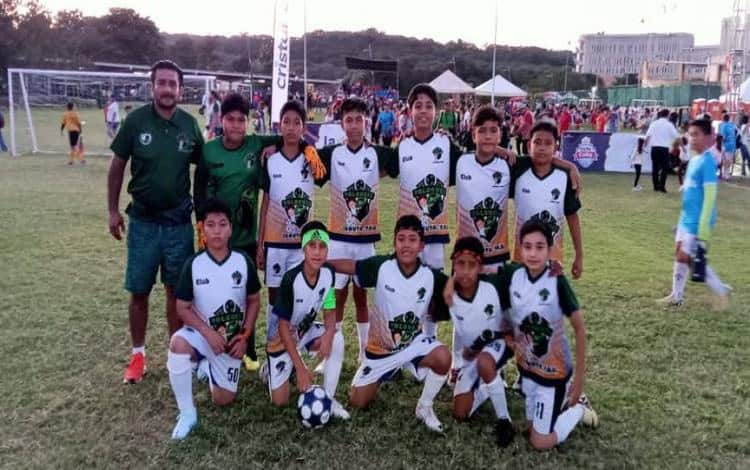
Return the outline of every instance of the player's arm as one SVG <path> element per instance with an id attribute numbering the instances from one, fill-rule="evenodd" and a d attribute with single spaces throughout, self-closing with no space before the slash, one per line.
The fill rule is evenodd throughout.
<path id="1" fill-rule="evenodd" d="M 269 202 L 270 178 L 267 165 L 264 165 L 260 172 L 259 179 L 259 188 L 263 190 L 263 196 L 261 202 L 259 217 L 258 230 L 257 251 L 255 260 L 257 269 L 265 270 L 265 259 L 264 240 L 267 221 L 267 215 Z"/>
<path id="2" fill-rule="evenodd" d="M 176 308 L 178 316 L 185 326 L 193 328 L 201 334 L 206 340 L 215 354 L 220 354 L 226 350 L 226 342 L 223 336 L 219 334 L 214 330 L 198 315 L 193 300 L 194 300 L 192 268 L 193 257 L 191 257 L 185 263 L 181 272 L 175 292 L 176 300 Z"/>
<path id="3" fill-rule="evenodd" d="M 196 211 L 200 208 L 202 204 L 208 199 L 207 191 L 210 176 L 209 173 L 208 166 L 205 161 L 205 158 L 201 158 L 197 165 L 194 176 L 193 194 L 194 204 Z"/>
<path id="4" fill-rule="evenodd" d="M 342 259 L 337 259 L 335 260 L 327 260 L 327 263 L 332 266 L 336 273 L 350 275 L 356 275 L 356 263 L 354 260 Z"/>
<path id="5" fill-rule="evenodd" d="M 707 163 L 703 165 L 702 172 L 703 187 L 704 193 L 699 222 L 698 235 L 698 239 L 705 243 L 710 239 L 711 233 L 711 222 L 712 216 L 715 210 L 717 197 L 717 178 L 715 168 L 712 161 L 706 160 Z M 705 246 L 701 248 L 705 249 Z"/>
<path id="6" fill-rule="evenodd" d="M 120 240 L 125 229 L 124 220 L 119 211 L 119 202 L 124 176 L 125 169 L 129 157 L 132 153 L 133 132 L 129 124 L 129 120 L 126 119 L 121 128 L 111 143 L 110 148 L 114 155 L 111 160 L 107 180 L 107 195 L 109 218 L 109 230 L 111 234 L 116 240 Z"/>
<path id="7" fill-rule="evenodd" d="M 313 382 L 313 378 L 312 374 L 307 368 L 300 356 L 295 342 L 292 336 L 292 331 L 290 321 L 280 317 L 278 330 L 281 341 L 293 364 L 296 372 L 298 390 L 303 393 L 308 389 Z"/>
<path id="8" fill-rule="evenodd" d="M 582 206 L 578 197 L 572 189 L 572 185 L 569 177 L 564 198 L 564 212 L 574 247 L 575 255 L 574 262 L 572 266 L 572 274 L 574 279 L 578 279 L 582 275 L 583 269 L 583 257 L 584 257 L 581 226 L 578 214 L 578 212 Z"/>
<path id="9" fill-rule="evenodd" d="M 328 357 L 332 349 L 333 341 L 336 330 L 336 314 L 335 309 L 336 305 L 335 290 L 333 284 L 327 294 L 322 306 L 324 319 L 325 331 L 322 337 L 319 352 L 320 357 L 324 359 Z"/>
<path id="10" fill-rule="evenodd" d="M 63 116 L 61 122 L 60 132 L 61 134 L 64 132 L 66 125 L 66 114 L 63 114 Z"/>
<path id="11" fill-rule="evenodd" d="M 449 137 L 450 143 L 450 167 L 449 186 L 455 186 L 456 182 L 456 173 L 458 161 L 463 154 L 464 154 L 464 150 L 456 144 Z"/>
<path id="12" fill-rule="evenodd" d="M 399 175 L 398 147 L 394 148 L 376 145 L 373 145 L 377 155 L 378 160 L 380 177 L 382 178 L 386 176 L 393 178 L 397 178 Z"/>
<path id="13" fill-rule="evenodd" d="M 586 369 L 586 331 L 583 318 L 583 314 L 581 310 L 577 310 L 570 315 L 570 322 L 574 332 L 576 347 L 575 369 L 574 378 L 569 395 L 569 404 L 573 405 L 577 403 L 583 391 Z"/>
<path id="14" fill-rule="evenodd" d="M 240 333 L 235 336 L 230 342 L 229 346 L 230 350 L 230 355 L 241 360 L 247 349 L 247 342 L 255 329 L 257 319 L 260 308 L 260 292 L 261 288 L 254 263 L 245 256 L 248 278 L 246 284 L 246 307 L 243 322 Z"/>
<path id="15" fill-rule="evenodd" d="M 445 299 L 446 286 L 449 281 L 453 281 L 440 271 L 433 270 L 434 281 L 433 294 L 428 310 L 429 317 L 433 322 L 448 321 L 451 319 L 449 310 L 449 306 Z"/>

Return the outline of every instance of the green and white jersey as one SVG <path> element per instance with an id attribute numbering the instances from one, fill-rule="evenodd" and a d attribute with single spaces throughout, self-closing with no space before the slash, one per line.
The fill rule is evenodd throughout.
<path id="1" fill-rule="evenodd" d="M 309 164 L 302 153 L 288 159 L 280 150 L 273 154 L 266 163 L 265 170 L 262 174 L 261 187 L 269 196 L 267 213 L 262 215 L 266 218 L 265 225 L 264 241 L 265 247 L 278 248 L 300 248 L 300 230 L 313 216 L 314 179 Z"/>
<path id="2" fill-rule="evenodd" d="M 319 311 L 335 309 L 334 270 L 330 265 L 324 264 L 320 270 L 315 284 L 310 284 L 303 274 L 303 262 L 294 268 L 286 272 L 282 280 L 269 321 L 267 339 L 267 352 L 273 353 L 285 350 L 278 331 L 280 318 L 290 322 L 293 336 L 298 340 L 303 337 L 313 324 Z"/>
<path id="3" fill-rule="evenodd" d="M 457 341 L 461 348 L 468 348 L 476 350 L 481 350 L 483 346 L 496 339 L 500 338 L 501 326 L 503 318 L 503 312 L 501 307 L 500 294 L 496 286 L 488 282 L 480 280 L 473 298 L 464 298 L 456 291 L 453 296 L 453 305 L 449 308 L 450 316 L 454 326 L 454 341 Z"/>
<path id="4" fill-rule="evenodd" d="M 260 285 L 255 266 L 243 252 L 231 250 L 227 258 L 222 261 L 215 260 L 207 249 L 192 256 L 184 265 L 176 290 L 176 298 L 188 302 L 192 302 L 194 310 L 205 322 L 229 340 L 241 329 L 244 319 L 247 297 L 260 292 Z"/>
<path id="5" fill-rule="evenodd" d="M 379 356 L 389 355 L 407 347 L 421 331 L 422 323 L 429 311 L 432 302 L 441 304 L 443 288 L 447 279 L 445 275 L 424 265 L 420 264 L 415 272 L 408 276 L 404 274 L 395 257 L 375 256 L 356 262 L 356 272 L 361 286 L 367 288 L 375 288 L 375 294 L 369 313 L 370 327 L 367 348 L 368 353 Z"/>
<path id="6" fill-rule="evenodd" d="M 547 268 L 538 276 L 532 277 L 524 266 L 514 264 L 503 267 L 505 277 L 509 280 L 509 287 L 503 299 L 503 308 L 511 308 L 509 320 L 513 326 L 516 361 L 522 374 L 533 377 L 539 383 L 560 381 L 568 378 L 572 371 L 572 359 L 564 327 L 564 318 L 579 310 L 578 302 L 569 284 L 564 276 L 551 277 Z"/>

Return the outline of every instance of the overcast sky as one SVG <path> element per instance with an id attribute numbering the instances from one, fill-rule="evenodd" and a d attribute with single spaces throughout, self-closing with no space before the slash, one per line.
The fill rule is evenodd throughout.
<path id="1" fill-rule="evenodd" d="M 666 0 L 499 0 L 497 44 L 530 45 L 556 49 L 574 49 L 579 35 L 602 31 L 609 33 L 687 32 L 695 34 L 696 45 L 719 44 L 721 18 L 732 15 L 732 1 Z M 459 39 L 481 45 L 493 43 L 495 0 L 423 1 L 391 0 L 307 0 L 307 29 L 360 31 L 372 27 L 387 33 L 433 39 L 443 42 Z M 274 0 L 126 0 L 100 0 L 85 2 L 78 0 L 41 0 L 52 11 L 79 8 L 87 15 L 102 15 L 111 7 L 127 7 L 151 18 L 163 32 L 182 33 L 231 35 L 240 33 L 272 35 Z M 290 33 L 296 37 L 303 33 L 303 0 L 290 0 Z"/>

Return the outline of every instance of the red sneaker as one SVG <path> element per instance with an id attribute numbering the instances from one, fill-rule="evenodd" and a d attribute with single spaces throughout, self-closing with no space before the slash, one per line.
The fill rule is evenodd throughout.
<path id="1" fill-rule="evenodd" d="M 145 356 L 140 352 L 135 354 L 131 354 L 130 362 L 124 373 L 123 383 L 130 384 L 135 384 L 140 382 L 147 370 Z"/>

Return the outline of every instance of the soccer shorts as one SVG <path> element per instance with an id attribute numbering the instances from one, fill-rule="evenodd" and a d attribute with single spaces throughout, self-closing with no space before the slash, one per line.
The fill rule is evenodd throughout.
<path id="1" fill-rule="evenodd" d="M 196 330 L 190 327 L 183 327 L 173 334 L 182 338 L 192 346 L 193 350 L 199 361 L 205 358 L 208 362 L 209 366 L 209 385 L 213 391 L 214 386 L 236 394 L 239 379 L 239 375 L 241 367 L 241 360 L 234 358 L 227 353 L 215 354 L 211 348 L 205 337 Z"/>
<path id="2" fill-rule="evenodd" d="M 563 411 L 563 407 L 568 391 L 570 383 L 570 377 L 557 381 L 551 381 L 545 384 L 541 384 L 533 377 L 526 374 L 521 369 L 521 389 L 525 397 L 525 412 L 527 421 L 531 421 L 535 431 L 540 434 L 545 435 L 552 433 L 558 416 Z"/>
<path id="3" fill-rule="evenodd" d="M 478 388 L 480 384 L 480 377 L 477 365 L 477 359 L 469 361 L 464 360 L 463 365 L 459 370 L 455 387 L 454 388 L 454 396 L 472 392 Z M 503 367 L 512 356 L 512 351 L 507 346 L 504 340 L 498 339 L 486 345 L 481 351 L 491 355 L 495 362 L 498 371 Z"/>
<path id="4" fill-rule="evenodd" d="M 376 254 L 374 243 L 358 243 L 344 242 L 331 239 L 328 252 L 328 259 L 344 259 L 357 261 L 371 257 Z M 346 287 L 350 279 L 354 278 L 355 285 L 359 285 L 358 281 L 355 276 L 335 273 L 335 289 L 342 289 Z"/>
<path id="5" fill-rule="evenodd" d="M 360 387 L 383 382 L 388 380 L 402 367 L 407 368 L 418 380 L 422 380 L 426 372 L 418 367 L 419 362 L 436 348 L 443 345 L 438 340 L 420 333 L 407 347 L 402 350 L 386 356 L 374 356 L 367 352 L 366 357 L 355 374 L 352 384 L 353 387 Z"/>
<path id="6" fill-rule="evenodd" d="M 294 370 L 294 365 L 288 352 L 284 350 L 276 353 L 268 353 L 268 382 L 269 392 L 277 389 L 287 382 Z M 310 350 L 314 341 L 321 337 L 325 332 L 325 326 L 319 322 L 315 322 L 297 343 L 298 351 L 301 356 L 316 357 L 316 352 Z"/>
<path id="7" fill-rule="evenodd" d="M 678 227 L 675 238 L 675 242 L 680 244 L 680 251 L 692 258 L 695 256 L 697 246 L 696 239 L 697 238 L 695 234 L 692 234 L 680 227 Z"/>
<path id="8" fill-rule="evenodd" d="M 419 256 L 423 264 L 425 264 L 431 268 L 441 271 L 444 271 L 444 243 L 430 243 L 425 245 Z"/>
<path id="9" fill-rule="evenodd" d="M 297 248 L 289 249 L 268 247 L 265 253 L 265 283 L 267 287 L 275 288 L 280 287 L 282 278 L 287 271 L 301 263 L 305 259 L 301 248 Z"/>

